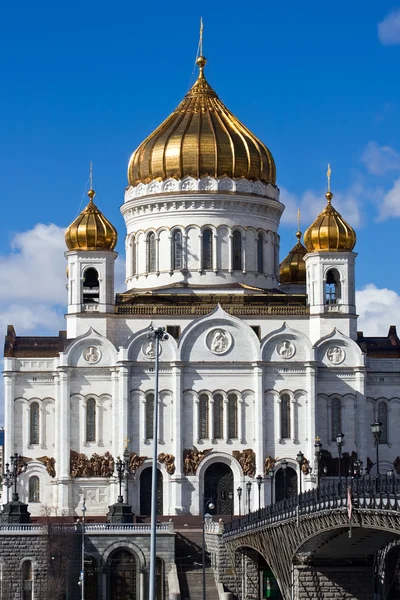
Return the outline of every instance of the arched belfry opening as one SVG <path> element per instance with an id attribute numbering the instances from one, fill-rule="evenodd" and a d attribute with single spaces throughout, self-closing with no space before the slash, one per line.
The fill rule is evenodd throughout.
<path id="1" fill-rule="evenodd" d="M 145 516 L 151 514 L 151 499 L 152 477 L 152 467 L 148 467 L 141 472 L 140 479 L 140 515 Z M 161 472 L 158 468 L 157 473 L 157 515 L 163 515 L 163 477 Z"/>
<path id="2" fill-rule="evenodd" d="M 206 469 L 204 477 L 204 503 L 211 499 L 215 506 L 213 513 L 219 515 L 233 515 L 234 488 L 233 473 L 229 466 L 223 463 L 214 463 Z M 200 512 L 202 512 L 202 506 L 200 506 Z"/>
<path id="3" fill-rule="evenodd" d="M 326 274 L 325 293 L 325 304 L 336 304 L 340 301 L 341 297 L 341 289 L 340 274 L 337 269 L 329 269 Z"/>
<path id="4" fill-rule="evenodd" d="M 291 497 L 297 494 L 297 474 L 295 470 L 290 467 L 285 468 L 287 469 L 281 468 L 277 471 L 275 479 L 275 501 L 278 502 Z"/>
<path id="5" fill-rule="evenodd" d="M 99 274 L 95 268 L 90 267 L 84 271 L 83 294 L 83 304 L 90 304 L 99 303 Z"/>

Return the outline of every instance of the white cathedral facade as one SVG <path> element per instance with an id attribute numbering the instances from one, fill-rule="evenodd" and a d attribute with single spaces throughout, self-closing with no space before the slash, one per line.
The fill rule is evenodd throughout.
<path id="1" fill-rule="evenodd" d="M 85 497 L 89 516 L 104 516 L 119 494 L 114 462 L 125 455 L 129 472 L 126 495 L 136 515 L 149 515 L 153 402 L 158 401 L 160 424 L 158 439 L 158 494 L 160 515 L 202 514 L 204 498 L 214 497 L 217 514 L 240 514 L 262 505 L 316 485 L 319 477 L 346 476 L 360 459 L 371 474 L 378 470 L 371 423 L 380 420 L 379 466 L 382 474 L 398 466 L 400 409 L 399 377 L 400 343 L 394 328 L 381 338 L 366 338 L 358 331 L 355 298 L 355 232 L 332 206 L 332 193 L 328 190 L 326 207 L 313 223 L 281 264 L 279 258 L 279 223 L 284 207 L 279 198 L 274 160 L 268 148 L 225 107 L 204 77 L 205 58 L 198 58 L 199 78 L 178 107 L 138 148 L 131 157 L 122 212 L 126 225 L 126 292 L 114 296 L 116 230 L 94 204 L 94 190 L 89 190 L 90 203 L 66 231 L 68 291 L 66 331 L 52 337 L 19 337 L 11 325 L 7 331 L 4 362 L 6 458 L 17 451 L 27 466 L 19 478 L 19 492 L 34 517 L 49 509 L 56 515 L 78 515 Z M 159 397 L 155 399 L 154 344 L 147 338 L 150 324 L 167 327 L 168 339 L 160 344 Z M 343 446 L 337 447 L 337 435 L 343 433 Z"/>

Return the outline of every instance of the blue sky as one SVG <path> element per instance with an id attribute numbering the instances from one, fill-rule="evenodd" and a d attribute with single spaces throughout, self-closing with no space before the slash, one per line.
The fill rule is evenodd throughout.
<path id="1" fill-rule="evenodd" d="M 304 2 L 209 2 L 151 2 L 26 2 L 4 4 L 0 24 L 0 155 L 0 191 L 4 216 L 0 221 L 0 326 L 13 321 L 19 333 L 51 333 L 63 327 L 65 284 L 62 231 L 81 210 L 90 160 L 94 163 L 96 202 L 120 232 L 118 250 L 122 256 L 125 228 L 119 209 L 123 200 L 127 163 L 132 150 L 177 106 L 195 78 L 194 62 L 197 49 L 200 11 L 204 21 L 204 52 L 208 59 L 206 75 L 226 105 L 271 149 L 277 164 L 277 181 L 288 208 L 281 227 L 281 259 L 294 244 L 297 205 L 302 208 L 303 232 L 324 205 L 327 162 L 331 162 L 334 205 L 358 232 L 357 284 L 362 324 L 367 333 L 386 332 L 387 326 L 400 315 L 400 282 L 396 276 L 400 217 L 400 1 Z M 119 262 L 119 281 L 124 268 Z"/>

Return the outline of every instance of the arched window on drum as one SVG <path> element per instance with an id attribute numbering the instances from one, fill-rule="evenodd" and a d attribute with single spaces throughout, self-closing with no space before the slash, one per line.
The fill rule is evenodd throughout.
<path id="1" fill-rule="evenodd" d="M 219 439 L 223 438 L 223 398 L 221 394 L 215 394 L 214 399 L 214 417 L 213 421 L 214 429 L 214 439 Z"/>
<path id="2" fill-rule="evenodd" d="M 154 232 L 151 232 L 148 236 L 147 241 L 148 239 L 148 245 L 147 270 L 149 272 L 155 272 L 156 270 L 156 237 Z"/>
<path id="3" fill-rule="evenodd" d="M 236 394 L 233 393 L 228 395 L 228 439 L 234 439 L 238 437 L 238 399 Z"/>
<path id="4" fill-rule="evenodd" d="M 237 230 L 233 232 L 232 239 L 232 270 L 242 270 L 242 239 L 241 232 Z"/>
<path id="5" fill-rule="evenodd" d="M 207 394 L 201 394 L 199 398 L 199 425 L 198 438 L 202 440 L 209 438 L 209 399 Z"/>
<path id="6" fill-rule="evenodd" d="M 173 262 L 173 270 L 181 270 L 183 267 L 183 238 L 182 233 L 179 229 L 173 232 L 173 254 L 172 258 Z"/>
<path id="7" fill-rule="evenodd" d="M 38 402 L 33 402 L 30 406 L 30 443 L 31 445 L 35 444 L 39 444 L 40 424 L 40 411 Z"/>
<path id="8" fill-rule="evenodd" d="M 289 439 L 291 436 L 291 405 L 290 396 L 287 394 L 282 394 L 281 398 L 280 407 L 280 411 L 281 439 Z"/>
<path id="9" fill-rule="evenodd" d="M 382 424 L 380 443 L 388 443 L 388 408 L 386 402 L 382 401 L 378 405 L 378 419 Z"/>
<path id="10" fill-rule="evenodd" d="M 259 233 L 257 237 L 257 269 L 258 273 L 263 273 L 264 271 L 264 238 L 262 233 Z"/>
<path id="11" fill-rule="evenodd" d="M 205 229 L 202 233 L 202 266 L 203 270 L 213 270 L 213 256 L 212 258 L 213 250 L 212 246 L 213 240 L 213 235 L 211 229 Z"/>

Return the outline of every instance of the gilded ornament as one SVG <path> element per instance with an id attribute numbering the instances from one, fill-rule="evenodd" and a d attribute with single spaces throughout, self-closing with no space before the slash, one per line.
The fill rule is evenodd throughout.
<path id="1" fill-rule="evenodd" d="M 175 470 L 175 457 L 171 454 L 164 453 L 160 453 L 158 456 L 158 461 L 162 464 L 164 464 L 166 469 L 167 473 L 171 475 L 174 474 Z"/>
<path id="2" fill-rule="evenodd" d="M 37 460 L 44 464 L 46 468 L 47 473 L 53 478 L 56 476 L 55 464 L 56 460 L 52 457 L 44 456 L 43 457 L 39 457 Z"/>
<path id="3" fill-rule="evenodd" d="M 95 453 L 89 458 L 84 454 L 70 450 L 70 471 L 71 477 L 83 477 L 87 478 L 96 477 L 111 477 L 114 472 L 114 458 L 108 451 L 102 456 Z"/>
<path id="4" fill-rule="evenodd" d="M 247 449 L 242 451 L 233 451 L 232 454 L 234 458 L 238 461 L 242 469 L 244 475 L 250 477 L 254 477 L 256 469 L 256 459 L 255 452 L 251 449 Z"/>
<path id="5" fill-rule="evenodd" d="M 183 451 L 183 455 L 184 471 L 185 475 L 191 476 L 195 475 L 198 467 L 201 462 L 212 449 L 198 450 L 194 448 L 192 449 L 186 449 Z"/>

